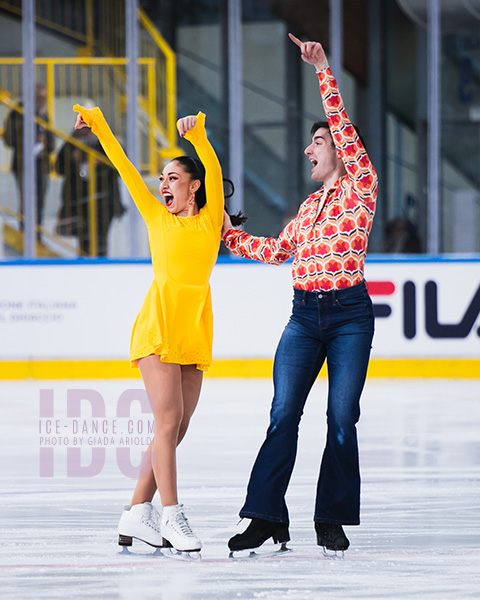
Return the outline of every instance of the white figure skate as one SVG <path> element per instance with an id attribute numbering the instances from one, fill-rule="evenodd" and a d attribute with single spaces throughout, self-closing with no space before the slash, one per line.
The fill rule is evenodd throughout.
<path id="1" fill-rule="evenodd" d="M 118 541 L 119 545 L 128 547 L 132 545 L 133 538 L 137 539 L 157 548 L 163 546 L 162 535 L 159 522 L 160 516 L 155 507 L 149 502 L 125 507 L 119 522 L 118 529 L 119 536 Z"/>
<path id="2" fill-rule="evenodd" d="M 178 504 L 164 507 L 161 522 L 161 533 L 163 540 L 163 545 L 171 547 L 178 552 L 183 552 L 187 553 L 200 551 L 202 547 L 202 543 L 193 532 L 184 513 L 184 509 L 183 504 Z"/>

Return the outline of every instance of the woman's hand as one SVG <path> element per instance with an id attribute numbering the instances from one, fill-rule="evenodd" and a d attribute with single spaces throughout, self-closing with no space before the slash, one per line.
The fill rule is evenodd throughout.
<path id="1" fill-rule="evenodd" d="M 88 127 L 88 126 L 83 119 L 82 115 L 80 114 L 78 114 L 76 122 L 74 128 L 74 130 L 82 129 L 83 128 Z"/>
<path id="2" fill-rule="evenodd" d="M 289 37 L 301 50 L 301 57 L 304 62 L 314 65 L 317 71 L 320 71 L 328 67 L 328 62 L 322 46 L 319 42 L 302 42 L 292 34 L 288 33 Z"/>
<path id="3" fill-rule="evenodd" d="M 226 211 L 224 211 L 223 223 L 221 235 L 223 240 L 225 234 L 228 230 L 233 228 L 230 217 Z"/>
<path id="4" fill-rule="evenodd" d="M 197 122 L 197 116 L 185 116 L 187 117 L 180 118 L 177 122 L 177 126 L 180 136 L 183 137 L 191 130 L 194 128 Z"/>

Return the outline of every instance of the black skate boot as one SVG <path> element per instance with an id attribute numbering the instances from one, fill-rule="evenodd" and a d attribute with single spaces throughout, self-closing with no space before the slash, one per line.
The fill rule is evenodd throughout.
<path id="1" fill-rule="evenodd" d="M 258 518 L 252 518 L 251 522 L 245 531 L 232 537 L 228 542 L 228 546 L 231 551 L 237 551 L 257 548 L 262 545 L 265 541 L 272 537 L 274 544 L 280 543 L 283 547 L 290 540 L 288 524 L 268 521 Z"/>
<path id="2" fill-rule="evenodd" d="M 317 537 L 317 544 L 324 547 L 324 551 L 328 550 L 336 552 L 341 551 L 343 556 L 343 551 L 347 550 L 350 544 L 341 525 L 329 523 L 321 523 L 315 522 L 315 529 Z"/>

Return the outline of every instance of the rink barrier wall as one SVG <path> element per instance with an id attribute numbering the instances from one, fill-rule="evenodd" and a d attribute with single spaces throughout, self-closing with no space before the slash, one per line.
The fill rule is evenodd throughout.
<path id="1" fill-rule="evenodd" d="M 153 277 L 151 263 L 147 260 L 78 259 L 74 260 L 39 259 L 35 260 L 8 260 L 0 262 L 0 379 L 82 379 L 135 378 L 140 374 L 128 364 L 128 349 L 132 325 Z M 387 257 L 379 255 L 367 258 L 365 274 L 376 317 L 374 337 L 369 377 L 430 377 L 480 379 L 480 257 Z M 272 266 L 241 259 L 221 256 L 211 276 L 214 317 L 213 363 L 207 377 L 271 377 L 273 356 L 283 329 L 290 316 L 292 295 L 291 265 Z"/>

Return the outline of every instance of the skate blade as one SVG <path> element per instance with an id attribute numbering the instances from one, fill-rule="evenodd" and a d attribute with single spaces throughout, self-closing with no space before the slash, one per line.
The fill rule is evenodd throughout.
<path id="1" fill-rule="evenodd" d="M 335 559 L 342 560 L 344 559 L 344 551 L 342 550 L 337 550 L 339 551 L 327 549 L 324 545 L 323 549 L 323 553 L 324 557 L 331 559 Z"/>
<path id="2" fill-rule="evenodd" d="M 176 560 L 185 561 L 194 561 L 201 560 L 201 555 L 200 550 L 195 550 L 183 551 L 177 550 L 172 547 L 171 548 L 165 549 L 161 552 L 164 557 Z"/>
<path id="3" fill-rule="evenodd" d="M 254 549 L 238 550 L 230 551 L 229 558 L 233 560 L 253 560 L 265 558 L 277 558 L 283 556 L 292 552 L 292 550 L 286 546 L 286 542 L 282 543 L 280 548 L 272 551 Z"/>
<path id="4" fill-rule="evenodd" d="M 136 543 L 140 542 L 154 548 L 158 549 L 166 547 L 171 547 L 171 544 L 167 541 L 163 539 L 162 545 L 157 545 L 149 542 L 140 538 L 133 536 L 129 536 L 119 535 L 118 541 L 118 545 L 128 552 L 128 549 L 133 546 L 133 539 Z"/>
<path id="5" fill-rule="evenodd" d="M 127 547 L 123 547 L 121 551 L 117 554 L 127 556 L 157 557 L 156 556 L 160 557 L 164 556 L 160 547 L 156 547 L 148 546 L 156 549 L 152 552 L 136 552 L 131 550 Z"/>

